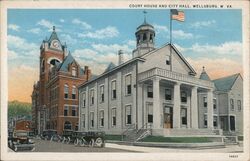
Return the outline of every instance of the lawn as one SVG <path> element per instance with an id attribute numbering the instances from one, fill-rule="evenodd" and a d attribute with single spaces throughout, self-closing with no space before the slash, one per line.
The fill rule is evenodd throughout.
<path id="1" fill-rule="evenodd" d="M 154 142 L 171 143 L 199 143 L 212 142 L 212 140 L 207 137 L 171 137 L 155 136 L 149 136 L 143 139 L 139 141 L 142 142 Z"/>
<path id="2" fill-rule="evenodd" d="M 105 135 L 105 139 L 108 140 L 121 141 L 122 139 L 121 135 Z"/>

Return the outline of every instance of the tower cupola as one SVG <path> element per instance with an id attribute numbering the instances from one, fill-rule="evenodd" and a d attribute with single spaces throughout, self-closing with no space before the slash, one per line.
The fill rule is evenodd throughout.
<path id="1" fill-rule="evenodd" d="M 148 13 L 144 11 L 144 21 L 137 29 L 135 33 L 136 39 L 136 48 L 133 52 L 133 57 L 137 57 L 142 55 L 154 49 L 155 37 L 155 33 L 154 28 L 151 24 L 147 23 L 146 18 L 146 13 Z"/>

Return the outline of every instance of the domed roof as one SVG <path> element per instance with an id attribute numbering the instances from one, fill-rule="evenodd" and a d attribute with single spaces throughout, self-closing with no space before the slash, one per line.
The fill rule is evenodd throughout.
<path id="1" fill-rule="evenodd" d="M 150 24 L 145 21 L 141 24 L 141 25 L 137 27 L 137 30 L 143 27 L 149 27 L 153 29 L 155 28 Z"/>
<path id="2" fill-rule="evenodd" d="M 200 75 L 200 79 L 204 80 L 211 81 L 210 77 L 208 75 L 205 70 L 205 67 L 203 67 L 203 70 L 201 74 Z"/>

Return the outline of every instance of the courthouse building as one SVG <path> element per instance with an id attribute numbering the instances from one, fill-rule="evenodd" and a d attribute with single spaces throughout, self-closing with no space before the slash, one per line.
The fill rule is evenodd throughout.
<path id="1" fill-rule="evenodd" d="M 81 131 L 93 131 L 97 130 L 104 131 L 108 134 L 121 134 L 129 128 L 141 129 L 146 128 L 152 129 L 152 134 L 164 136 L 175 135 L 189 135 L 213 134 L 216 129 L 222 129 L 226 131 L 242 133 L 242 122 L 243 118 L 242 109 L 242 101 L 243 95 L 242 88 L 242 78 L 239 74 L 215 80 L 210 79 L 204 68 L 200 76 L 196 76 L 196 72 L 175 46 L 171 44 L 167 44 L 159 48 L 155 48 L 155 32 L 153 26 L 144 21 L 137 29 L 135 33 L 137 43 L 136 48 L 132 53 L 132 59 L 125 62 L 123 60 L 123 52 L 118 50 L 118 66 L 110 63 L 103 73 L 96 77 L 91 79 L 84 83 L 79 87 L 79 125 Z"/>
<path id="2" fill-rule="evenodd" d="M 33 86 L 32 101 L 32 113 L 33 127 L 35 131 L 39 134 L 46 129 L 52 129 L 57 130 L 58 133 L 61 134 L 63 130 L 78 130 L 78 86 L 90 78 L 91 73 L 90 69 L 86 65 L 83 70 L 69 52 L 68 54 L 66 43 L 62 44 L 58 37 L 54 26 L 53 31 L 49 39 L 42 42 L 40 49 L 40 77 L 38 82 Z"/>

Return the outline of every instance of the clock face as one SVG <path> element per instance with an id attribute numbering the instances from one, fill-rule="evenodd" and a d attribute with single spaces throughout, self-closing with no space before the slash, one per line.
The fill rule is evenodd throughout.
<path id="1" fill-rule="evenodd" d="M 58 41 L 53 41 L 52 44 L 53 47 L 59 49 L 60 47 L 60 45 Z"/>

